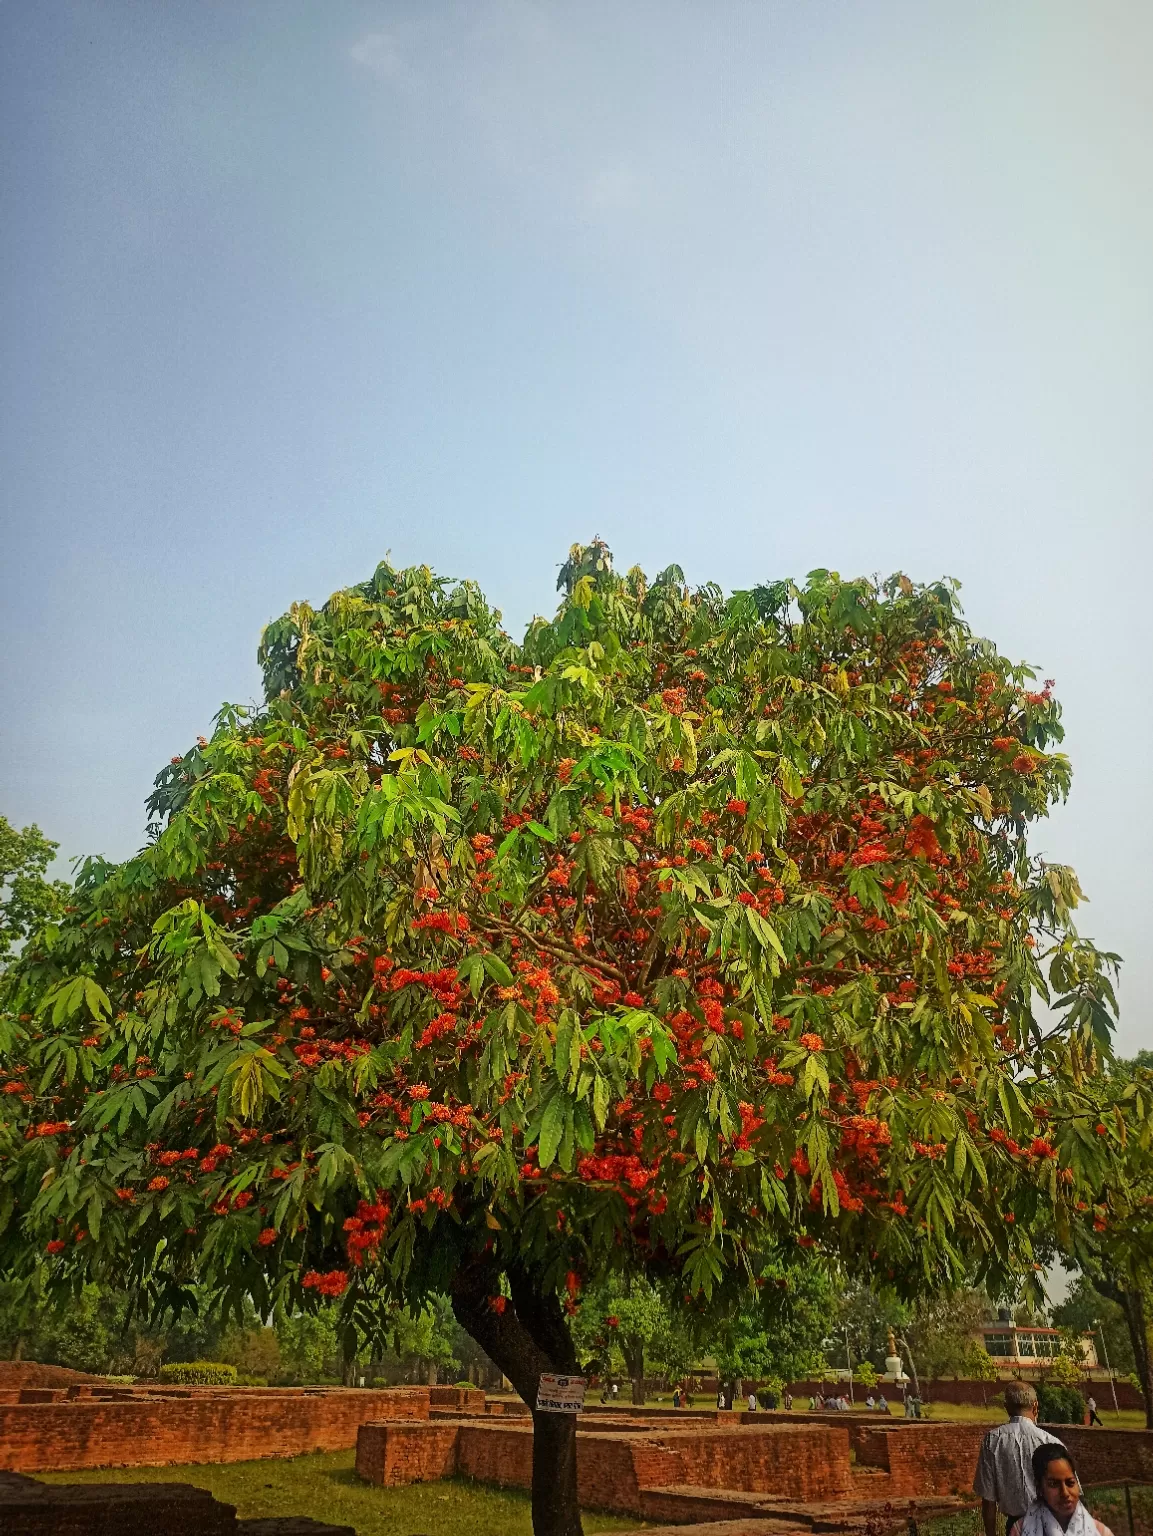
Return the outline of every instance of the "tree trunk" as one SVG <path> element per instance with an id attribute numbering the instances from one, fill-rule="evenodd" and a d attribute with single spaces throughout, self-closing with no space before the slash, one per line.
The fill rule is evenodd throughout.
<path id="1" fill-rule="evenodd" d="M 535 1407 L 540 1376 L 545 1373 L 577 1374 L 577 1359 L 559 1298 L 539 1285 L 528 1271 L 518 1268 L 506 1271 L 513 1297 L 498 1311 L 491 1303 L 499 1296 L 501 1272 L 490 1254 L 462 1262 L 452 1286 L 453 1313 L 461 1325 L 503 1372 L 533 1414 L 532 1516 L 534 1536 L 583 1536 L 577 1489 L 576 1442 L 576 1414 L 539 1413 Z"/>
<path id="2" fill-rule="evenodd" d="M 1093 1283 L 1097 1290 L 1122 1307 L 1134 1354 L 1137 1371 L 1143 1394 L 1147 1428 L 1153 1429 L 1153 1341 L 1151 1335 L 1153 1324 L 1145 1304 L 1145 1297 L 1140 1288 L 1126 1289 L 1109 1281 L 1106 1277 L 1093 1275 Z"/>
<path id="3" fill-rule="evenodd" d="M 920 1398 L 920 1392 L 917 1369 L 912 1352 L 906 1340 L 902 1336 L 901 1343 L 905 1350 L 909 1363 L 913 1379 L 914 1391 L 917 1397 Z"/>
<path id="4" fill-rule="evenodd" d="M 427 1370 L 427 1384 L 431 1387 L 437 1385 L 438 1381 L 438 1368 L 435 1362 L 429 1360 Z"/>
<path id="5" fill-rule="evenodd" d="M 625 1353 L 632 1384 L 632 1403 L 636 1406 L 644 1406 L 646 1400 L 644 1370 L 644 1346 L 642 1341 L 631 1342 Z"/>
<path id="6" fill-rule="evenodd" d="M 1153 1429 L 1153 1349 L 1150 1342 L 1150 1322 L 1145 1305 L 1145 1298 L 1140 1290 L 1121 1292 L 1121 1304 L 1124 1310 L 1143 1393 L 1147 1428 Z"/>

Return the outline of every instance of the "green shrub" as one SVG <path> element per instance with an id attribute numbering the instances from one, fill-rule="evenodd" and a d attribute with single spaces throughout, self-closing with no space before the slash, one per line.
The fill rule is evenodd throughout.
<path id="1" fill-rule="evenodd" d="M 464 1390 L 474 1390 L 474 1384 L 466 1380 L 460 1380 L 455 1383 L 456 1388 Z"/>
<path id="2" fill-rule="evenodd" d="M 1083 1378 L 1082 1369 L 1070 1355 L 1062 1353 L 1053 1358 L 1046 1373 L 1046 1382 L 1055 1386 L 1067 1388 L 1078 1388 Z"/>
<path id="3" fill-rule="evenodd" d="M 1038 1382 L 1037 1387 L 1039 1406 L 1038 1418 L 1042 1422 L 1056 1424 L 1080 1424 L 1084 1422 L 1085 1406 L 1081 1393 L 1073 1387 L 1058 1386 L 1045 1382 Z"/>
<path id="4" fill-rule="evenodd" d="M 129 1374 L 113 1374 L 105 1377 L 104 1381 L 115 1384 L 134 1384 L 138 1379 L 135 1375 Z"/>
<path id="5" fill-rule="evenodd" d="M 237 1384 L 237 1371 L 235 1366 L 217 1362 L 194 1361 L 172 1363 L 161 1366 L 159 1374 L 161 1381 L 168 1384 L 225 1386 Z"/>

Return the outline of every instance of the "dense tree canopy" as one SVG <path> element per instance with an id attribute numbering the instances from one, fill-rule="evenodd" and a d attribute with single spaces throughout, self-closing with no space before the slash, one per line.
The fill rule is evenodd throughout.
<path id="1" fill-rule="evenodd" d="M 1129 1337 L 1129 1351 L 1119 1351 L 1116 1363 L 1131 1357 L 1144 1396 L 1147 1424 L 1153 1429 L 1153 1127 L 1141 1109 L 1153 1089 L 1153 1052 L 1142 1051 L 1133 1059 L 1109 1064 L 1102 1096 L 1112 1101 L 1116 1122 L 1125 1134 L 1125 1180 L 1120 1190 L 1104 1189 L 1100 1202 L 1085 1208 L 1085 1217 L 1072 1229 L 1071 1242 L 1057 1238 L 1067 1262 L 1072 1259 L 1090 1284 L 1089 1293 L 1082 1292 L 1082 1302 L 1097 1292 L 1121 1310 Z"/>
<path id="2" fill-rule="evenodd" d="M 950 583 L 844 581 L 829 571 L 731 594 L 687 587 L 680 570 L 619 576 L 597 542 L 574 550 L 562 570 L 560 612 L 513 644 L 475 586 L 387 566 L 317 610 L 300 603 L 263 635 L 264 704 L 223 710 L 214 731 L 157 778 L 151 845 L 119 867 L 89 860 L 69 911 L 30 943 L 6 981 L 0 1257 L 6 1270 L 40 1289 L 125 1270 L 169 1302 L 194 1280 L 265 1310 L 337 1295 L 351 1318 L 391 1295 L 449 1291 L 463 1323 L 529 1398 L 540 1370 L 576 1364 L 565 1320 L 589 1279 L 618 1270 L 676 1277 L 685 1306 L 730 1306 L 789 1255 L 830 1253 L 909 1292 L 976 1277 L 998 1290 L 1031 1274 L 1030 1230 L 1041 1212 L 1063 1226 L 1105 1187 L 1120 1190 L 1119 1125 L 1100 1120 L 1094 1084 L 1111 1025 L 1109 963 L 1070 924 L 1079 891 L 1072 872 L 1030 856 L 1026 830 L 1070 785 L 1055 699 L 963 624 Z M 1043 1025 L 1032 1012 L 1037 994 L 1054 1005 Z"/>
<path id="3" fill-rule="evenodd" d="M 0 815 L 0 961 L 10 954 L 29 934 L 62 912 L 69 889 L 66 882 L 44 878 L 57 851 L 58 845 L 47 838 L 35 824 L 19 830 Z"/>

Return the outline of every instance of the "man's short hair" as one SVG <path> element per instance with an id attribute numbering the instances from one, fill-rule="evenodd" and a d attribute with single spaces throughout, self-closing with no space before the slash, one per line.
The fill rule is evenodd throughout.
<path id="1" fill-rule="evenodd" d="M 1004 1397 L 1006 1409 L 1011 1414 L 1017 1414 L 1031 1409 L 1037 1405 L 1037 1395 L 1033 1386 L 1025 1382 L 1011 1382 L 1006 1387 Z"/>

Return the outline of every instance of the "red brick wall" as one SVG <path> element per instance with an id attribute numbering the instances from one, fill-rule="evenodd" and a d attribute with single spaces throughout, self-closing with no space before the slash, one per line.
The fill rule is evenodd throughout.
<path id="1" fill-rule="evenodd" d="M 1125 1479 L 1153 1481 L 1153 1432 L 1118 1430 L 1057 1425 L 1047 1425 L 1048 1430 L 1065 1444 L 1074 1457 L 1080 1479 L 1085 1485 L 1117 1482 Z"/>
<path id="2" fill-rule="evenodd" d="M 577 1473 L 578 1499 L 583 1508 L 608 1510 L 641 1516 L 643 1511 L 635 1459 L 647 1460 L 651 1471 L 654 1460 L 658 1462 L 660 1481 L 679 1481 L 680 1459 L 658 1451 L 652 1456 L 652 1448 L 637 1444 L 632 1437 L 595 1434 L 577 1434 Z M 460 1425 L 457 1463 L 460 1474 L 500 1486 L 531 1488 L 533 1431 L 530 1423 L 487 1421 L 480 1425 Z"/>
<path id="3" fill-rule="evenodd" d="M 860 1467 L 880 1474 L 869 1495 L 896 1499 L 969 1493 L 985 1425 L 879 1422 L 843 1417 L 833 1424 L 806 1415 L 808 1422 L 780 1423 L 754 1417 L 750 1423 L 716 1426 L 698 1419 L 680 1428 L 661 1420 L 629 1430 L 594 1421 L 577 1431 L 578 1491 L 582 1507 L 650 1517 L 661 1513 L 645 1491 L 679 1485 L 781 1494 L 797 1500 L 825 1500 L 854 1495 L 854 1475 L 849 1456 L 850 1436 Z M 531 1487 L 532 1423 L 494 1418 L 365 1424 L 358 1437 L 357 1470 L 363 1478 L 389 1484 L 429 1480 L 457 1473 L 500 1486 Z M 1056 1428 L 1076 1458 L 1085 1484 L 1115 1482 L 1125 1477 L 1153 1480 L 1153 1433 Z"/>
<path id="4" fill-rule="evenodd" d="M 427 1418 L 427 1388 L 380 1390 L 359 1389 L 300 1392 L 253 1389 L 237 1392 L 208 1389 L 183 1397 L 138 1392 L 127 1400 L 106 1401 L 93 1398 L 64 1402 L 0 1404 L 0 1469 L 24 1472 L 115 1466 L 135 1466 L 235 1461 L 354 1446 L 359 1426 L 366 1420 L 396 1417 Z"/>
<path id="5" fill-rule="evenodd" d="M 467 1389 L 449 1385 L 437 1385 L 429 1388 L 430 1407 L 438 1409 L 450 1408 L 465 1413 L 483 1413 L 485 1409 L 485 1392 L 479 1388 Z"/>
<path id="6" fill-rule="evenodd" d="M 62 1367 L 31 1361 L 0 1360 L 0 1388 L 48 1387 L 67 1386 L 78 1383 L 92 1383 L 103 1382 L 104 1378 Z"/>
<path id="7" fill-rule="evenodd" d="M 882 1431 L 888 1447 L 888 1465 L 892 1480 L 892 1494 L 899 1496 L 967 1494 L 971 1491 L 980 1445 L 988 1426 L 955 1424 L 919 1424 Z"/>
<path id="8" fill-rule="evenodd" d="M 848 1434 L 843 1428 L 768 1426 L 718 1429 L 703 1425 L 653 1434 L 579 1432 L 577 1443 L 578 1493 L 582 1506 L 644 1516 L 646 1509 L 644 1490 L 679 1484 L 780 1493 L 796 1498 L 828 1498 L 849 1492 L 852 1486 Z M 488 1418 L 477 1421 L 365 1424 L 358 1437 L 357 1470 L 365 1479 L 384 1484 L 429 1480 L 455 1472 L 486 1483 L 523 1488 L 532 1486 L 532 1424 Z"/>
<path id="9" fill-rule="evenodd" d="M 742 1423 L 768 1422 L 835 1428 L 846 1432 L 859 1465 L 889 1472 L 892 1479 L 885 1496 L 949 1495 L 955 1489 L 966 1494 L 971 1488 L 979 1446 L 988 1426 L 957 1423 L 938 1423 L 840 1413 L 814 1414 L 782 1411 L 768 1414 L 741 1414 Z"/>
<path id="10" fill-rule="evenodd" d="M 457 1444 L 460 1426 L 450 1423 L 395 1420 L 391 1422 L 361 1424 L 357 1437 L 356 1471 L 363 1479 L 385 1486 L 431 1481 L 455 1475 L 458 1470 Z"/>
<path id="11" fill-rule="evenodd" d="M 662 1443 L 676 1448 L 685 1466 L 684 1482 L 695 1485 L 787 1494 L 794 1498 L 823 1499 L 847 1493 L 851 1485 L 848 1432 L 842 1428 L 764 1424 L 754 1427 L 707 1429 L 660 1438 Z"/>

